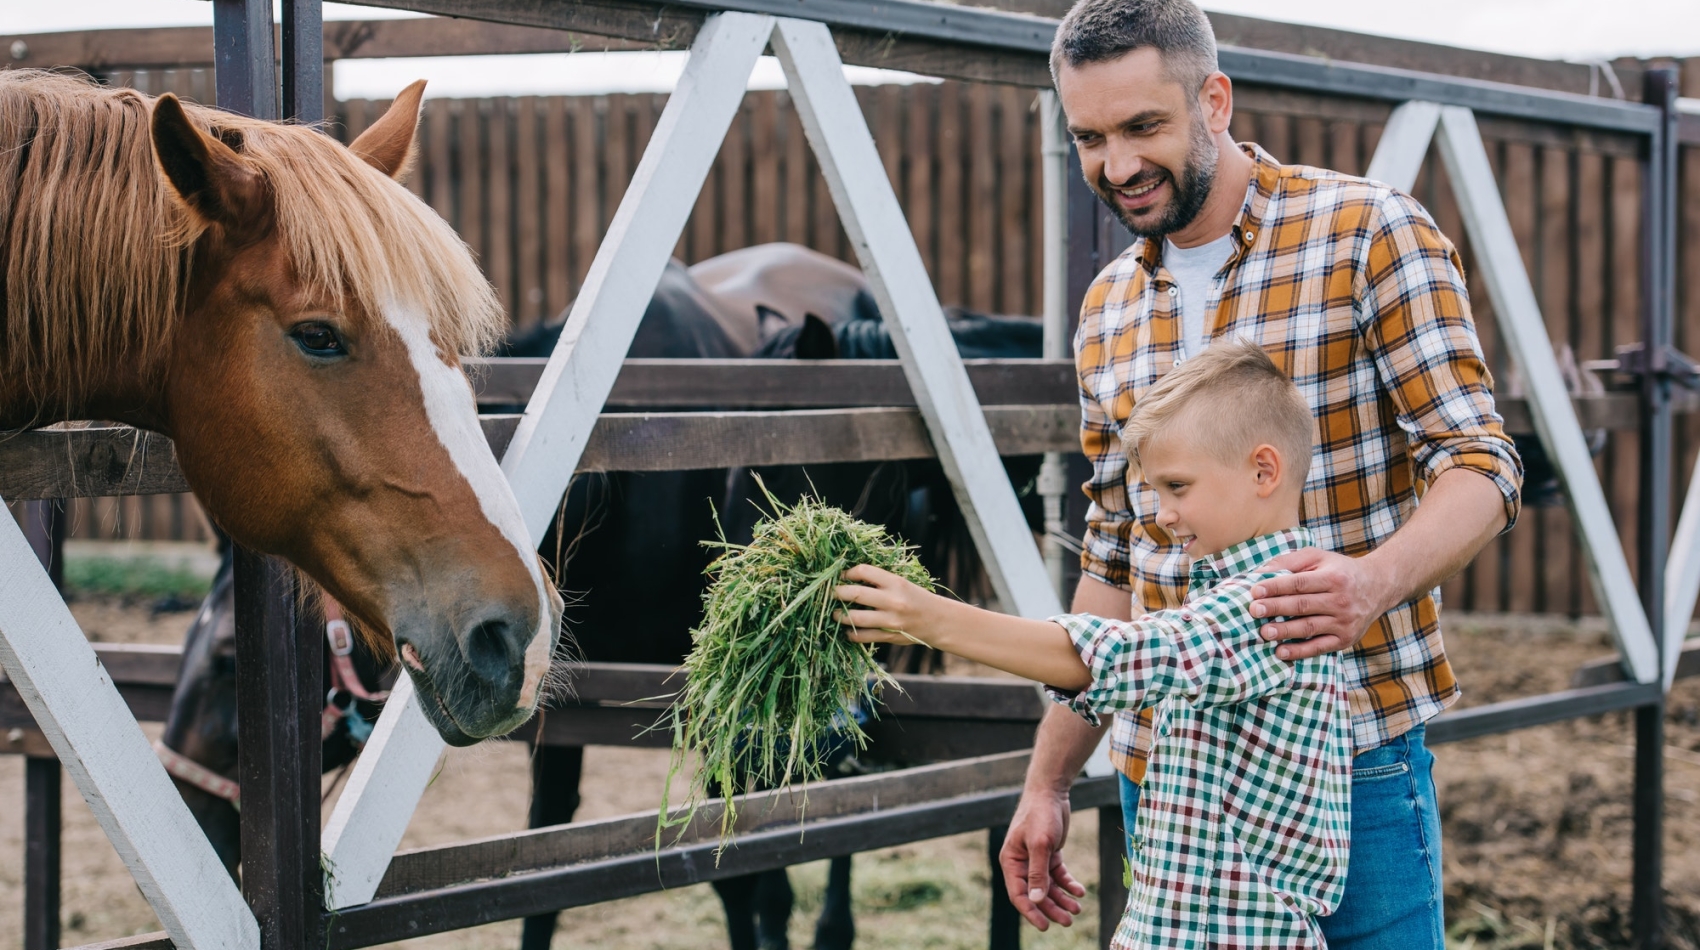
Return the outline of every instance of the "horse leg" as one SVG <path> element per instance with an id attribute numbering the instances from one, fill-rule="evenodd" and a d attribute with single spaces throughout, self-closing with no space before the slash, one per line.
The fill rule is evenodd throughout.
<path id="1" fill-rule="evenodd" d="M 583 747 L 534 745 L 532 763 L 532 799 L 528 827 L 537 828 L 570 822 L 580 803 L 580 783 L 583 759 Z M 521 950 L 549 950 L 558 917 L 558 911 L 525 918 L 522 933 Z"/>
<path id="2" fill-rule="evenodd" d="M 788 933 L 788 923 L 794 903 L 794 894 L 786 869 L 780 868 L 761 872 L 757 875 L 756 900 L 756 928 L 759 950 L 789 950 Z"/>
<path id="3" fill-rule="evenodd" d="M 817 921 L 814 940 L 814 950 L 848 950 L 852 947 L 855 935 L 851 903 L 851 855 L 832 858 L 821 914 Z"/>
<path id="4" fill-rule="evenodd" d="M 760 950 L 757 935 L 755 907 L 760 874 L 748 874 L 714 881 L 713 886 L 722 903 L 726 916 L 730 946 L 731 950 Z"/>

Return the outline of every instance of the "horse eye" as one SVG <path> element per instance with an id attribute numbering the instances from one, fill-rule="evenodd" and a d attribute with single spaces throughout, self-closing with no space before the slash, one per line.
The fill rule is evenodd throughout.
<path id="1" fill-rule="evenodd" d="M 339 337 L 333 328 L 321 323 L 311 323 L 298 326 L 292 330 L 291 335 L 302 349 L 310 355 L 320 357 L 330 357 L 342 355 L 346 352 Z"/>

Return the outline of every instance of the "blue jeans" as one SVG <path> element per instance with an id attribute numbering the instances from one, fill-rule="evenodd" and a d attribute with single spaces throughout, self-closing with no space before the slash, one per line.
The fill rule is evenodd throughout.
<path id="1" fill-rule="evenodd" d="M 1348 876 L 1341 904 L 1333 915 L 1321 919 L 1321 926 L 1332 950 L 1444 950 L 1440 823 L 1432 772 L 1433 757 L 1424 744 L 1425 727 L 1420 726 L 1383 746 L 1355 756 L 1353 763 L 1351 840 Z M 1125 827 L 1133 828 L 1141 788 L 1122 775 L 1120 785 Z"/>

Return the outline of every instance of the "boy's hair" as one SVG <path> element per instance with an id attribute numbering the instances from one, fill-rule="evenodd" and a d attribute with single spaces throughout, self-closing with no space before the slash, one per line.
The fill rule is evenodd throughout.
<path id="1" fill-rule="evenodd" d="M 1080 0 L 1066 14 L 1055 34 L 1050 59 L 1053 82 L 1064 64 L 1073 67 L 1112 60 L 1139 48 L 1154 48 L 1160 52 L 1169 77 L 1192 93 L 1201 89 L 1206 78 L 1218 70 L 1217 48 L 1213 30 L 1206 16 L 1192 0 Z"/>
<path id="2" fill-rule="evenodd" d="M 1243 339 L 1217 341 L 1167 374 L 1140 398 L 1122 429 L 1122 441 L 1132 464 L 1138 469 L 1140 450 L 1173 434 L 1177 424 L 1187 424 L 1197 444 L 1226 464 L 1240 464 L 1260 443 L 1274 446 L 1280 453 L 1294 484 L 1302 486 L 1311 464 L 1314 415 L 1299 390 L 1256 343 Z"/>

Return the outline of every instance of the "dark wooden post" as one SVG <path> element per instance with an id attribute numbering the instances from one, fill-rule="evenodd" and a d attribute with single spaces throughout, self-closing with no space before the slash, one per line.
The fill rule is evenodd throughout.
<path id="1" fill-rule="evenodd" d="M 1108 950 L 1119 923 L 1127 901 L 1128 890 L 1124 882 L 1123 870 L 1127 855 L 1126 833 L 1121 805 L 1119 803 L 1098 808 L 1099 822 L 1098 837 L 1099 877 L 1099 947 Z"/>
<path id="2" fill-rule="evenodd" d="M 322 0 L 283 0 L 281 33 L 282 49 L 282 117 L 306 124 L 321 121 L 324 117 L 324 77 Z"/>
<path id="3" fill-rule="evenodd" d="M 285 563 L 238 547 L 235 556 L 239 779 L 244 797 L 241 820 L 243 891 L 259 922 L 264 950 L 294 950 L 324 946 L 323 883 L 319 848 L 321 749 L 319 719 L 323 704 L 323 635 L 300 619 L 295 574 Z M 270 0 L 213 0 L 217 97 L 220 108 L 268 119 L 278 119 L 278 87 Z M 303 48 L 321 44 L 318 3 L 293 0 L 285 11 L 292 85 L 289 93 L 291 106 L 316 114 L 323 107 L 318 96 L 320 54 L 309 72 L 298 69 Z M 315 21 L 310 40 L 302 34 L 305 20 Z"/>
<path id="4" fill-rule="evenodd" d="M 990 872 L 989 950 L 1019 950 L 1021 943 L 1021 930 L 1022 918 L 1010 900 L 1003 878 L 999 856 L 1008 831 L 1008 824 L 992 826 L 988 831 L 987 849 Z"/>
<path id="5" fill-rule="evenodd" d="M 1681 636 L 1680 631 L 1665 631 L 1665 575 L 1671 526 L 1672 427 L 1668 357 L 1673 340 L 1675 261 L 1677 129 L 1677 73 L 1670 69 L 1651 69 L 1644 75 L 1643 100 L 1663 110 L 1663 120 L 1657 133 L 1650 136 L 1644 200 L 1642 412 L 1638 541 L 1638 585 L 1661 661 L 1665 636 Z M 1653 950 L 1663 946 L 1662 837 L 1663 799 L 1664 698 L 1637 709 L 1634 801 L 1632 922 L 1636 947 Z"/>
<path id="6" fill-rule="evenodd" d="M 294 570 L 285 563 L 238 547 L 235 557 L 239 780 L 242 790 L 241 830 L 243 891 L 259 922 L 264 950 L 288 950 L 323 946 L 323 878 L 320 862 L 320 788 L 323 637 L 300 621 Z"/>
<path id="7" fill-rule="evenodd" d="M 52 757 L 27 757 L 25 781 L 25 867 L 24 950 L 57 950 L 60 944 L 61 871 L 60 867 L 62 771 L 59 761 Z M 63 549 L 67 519 L 60 501 L 37 501 L 23 504 L 24 535 L 57 588 L 63 589 Z"/>

